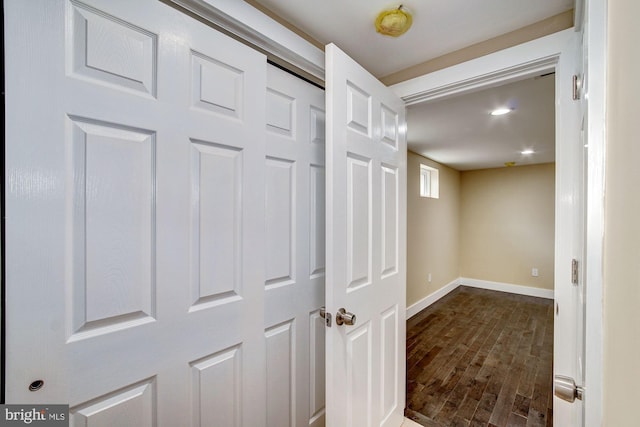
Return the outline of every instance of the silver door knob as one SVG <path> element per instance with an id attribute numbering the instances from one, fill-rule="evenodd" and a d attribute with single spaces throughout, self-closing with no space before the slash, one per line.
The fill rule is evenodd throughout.
<path id="1" fill-rule="evenodd" d="M 340 308 L 337 313 L 336 316 L 336 324 L 341 325 L 345 324 L 350 326 L 355 324 L 356 322 L 356 315 L 352 313 L 348 312 L 343 308 Z"/>
<path id="2" fill-rule="evenodd" d="M 577 399 L 582 400 L 584 391 L 583 387 L 576 385 L 574 379 L 572 378 L 560 375 L 555 375 L 554 380 L 554 392 L 555 396 L 559 398 L 568 402 L 573 403 L 577 397 Z"/>

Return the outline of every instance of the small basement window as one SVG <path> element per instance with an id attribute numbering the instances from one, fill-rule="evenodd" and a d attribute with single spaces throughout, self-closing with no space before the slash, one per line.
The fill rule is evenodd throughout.
<path id="1" fill-rule="evenodd" d="M 420 167 L 420 197 L 439 198 L 439 172 L 437 169 L 421 164 Z"/>

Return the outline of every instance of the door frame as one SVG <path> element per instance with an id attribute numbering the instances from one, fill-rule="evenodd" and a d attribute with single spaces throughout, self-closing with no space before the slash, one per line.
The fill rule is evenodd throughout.
<path id="1" fill-rule="evenodd" d="M 576 0 L 577 22 L 576 30 L 584 32 L 583 52 L 586 56 L 585 67 L 586 79 L 584 83 L 586 97 L 588 97 L 586 139 L 589 148 L 587 152 L 588 184 L 585 191 L 587 200 L 585 216 L 585 254 L 584 267 L 586 296 L 585 301 L 584 382 L 586 398 L 584 404 L 584 425 L 588 427 L 601 425 L 603 417 L 603 351 L 604 347 L 603 330 L 604 314 L 602 304 L 604 293 L 603 285 L 605 168 L 606 138 L 605 133 L 606 111 L 607 53 L 607 0 Z M 494 86 L 534 75 L 541 70 L 554 70 L 563 44 L 561 40 L 574 30 L 570 29 L 441 70 L 393 86 L 398 94 L 410 104 Z"/>
<path id="2" fill-rule="evenodd" d="M 586 75 L 596 82 L 588 93 L 588 127 L 587 131 L 589 184 L 583 192 L 588 201 L 584 214 L 586 224 L 584 245 L 586 245 L 584 264 L 586 296 L 584 326 L 584 374 L 585 399 L 583 403 L 583 426 L 600 426 L 602 417 L 602 374 L 603 362 L 602 311 L 601 307 L 602 291 L 602 250 L 604 227 L 603 211 L 604 207 L 604 139 L 597 136 L 603 135 L 604 111 L 600 117 L 595 114 L 599 106 L 604 106 L 604 96 L 593 93 L 594 87 L 602 91 L 604 79 L 593 79 L 593 69 Z M 456 65 L 391 86 L 409 105 L 430 101 L 489 88 L 550 72 L 554 72 L 565 47 L 576 34 L 574 27 L 526 43 Z M 555 242 L 570 238 L 570 230 L 556 230 Z M 563 134 L 562 123 L 556 122 L 556 134 Z M 569 83 L 556 80 L 556 85 Z M 556 87 L 556 100 L 559 93 Z M 605 59 L 599 59 L 603 65 Z"/>
<path id="3" fill-rule="evenodd" d="M 585 272 L 586 276 L 585 329 L 585 386 L 589 397 L 584 406 L 585 426 L 599 426 L 602 420 L 603 352 L 603 269 L 605 156 L 605 122 L 607 39 L 607 0 L 575 0 L 577 28 L 585 31 L 585 47 L 588 54 L 586 62 L 587 79 L 585 83 L 589 100 L 587 113 L 588 125 L 587 130 L 589 183 L 587 187 L 586 226 L 586 249 Z M 210 25 L 267 53 L 268 57 L 316 80 L 324 80 L 324 52 L 266 15 L 244 2 L 230 2 L 226 0 L 159 0 L 197 17 Z M 554 43 L 561 32 L 422 76 L 393 86 L 398 94 L 411 104 L 429 95 L 432 99 L 481 88 L 486 88 L 522 78 L 540 71 L 554 69 L 559 53 Z"/>

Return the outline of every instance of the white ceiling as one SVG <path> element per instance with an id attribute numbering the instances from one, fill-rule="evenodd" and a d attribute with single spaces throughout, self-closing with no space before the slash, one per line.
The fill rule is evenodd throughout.
<path id="1" fill-rule="evenodd" d="M 410 106 L 407 113 L 408 129 L 408 145 L 412 151 L 458 170 L 468 170 L 503 167 L 506 162 L 514 162 L 518 165 L 555 162 L 555 74 L 533 78 L 481 91 L 433 102 Z M 502 116 L 490 116 L 490 111 L 500 107 L 513 108 L 512 112 Z M 527 149 L 534 150 L 534 154 L 524 155 L 520 152 Z"/>
<path id="2" fill-rule="evenodd" d="M 571 9 L 575 0 L 411 0 L 394 2 L 385 0 L 254 0 L 324 44 L 333 42 L 378 78 L 474 44 L 518 29 Z M 408 111 L 408 142 L 411 150 L 460 170 L 466 170 L 505 166 L 504 162 L 515 161 L 519 165 L 554 161 L 554 77 L 528 80 L 428 104 L 411 106 Z M 397 7 L 401 3 L 413 13 L 413 27 L 405 34 L 397 38 L 382 36 L 375 31 L 374 22 L 378 13 L 385 9 Z M 515 107 L 515 112 L 501 117 L 492 117 L 488 113 L 494 106 L 505 103 Z M 536 151 L 535 155 L 523 156 L 519 152 L 529 147 Z"/>
<path id="3" fill-rule="evenodd" d="M 410 0 L 403 1 L 374 0 L 254 0 L 302 30 L 323 44 L 333 42 L 375 76 L 381 77 L 417 64 L 488 39 L 507 33 L 566 11 L 573 7 L 574 0 Z M 379 35 L 374 28 L 375 19 L 380 11 L 398 6 L 400 3 L 413 13 L 413 26 L 408 32 L 397 38 Z"/>

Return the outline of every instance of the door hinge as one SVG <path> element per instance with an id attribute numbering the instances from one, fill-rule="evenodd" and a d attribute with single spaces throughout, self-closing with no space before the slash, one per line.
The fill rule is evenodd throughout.
<path id="1" fill-rule="evenodd" d="M 571 264 L 571 283 L 575 285 L 578 285 L 578 276 L 579 272 L 578 268 L 579 264 L 578 260 L 574 259 L 572 259 Z"/>
<path id="2" fill-rule="evenodd" d="M 578 100 L 581 98 L 582 82 L 582 77 L 578 75 L 573 75 L 572 84 L 573 85 L 572 90 L 572 99 L 574 100 Z"/>

